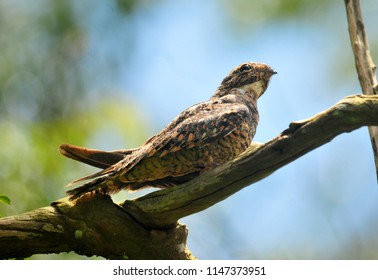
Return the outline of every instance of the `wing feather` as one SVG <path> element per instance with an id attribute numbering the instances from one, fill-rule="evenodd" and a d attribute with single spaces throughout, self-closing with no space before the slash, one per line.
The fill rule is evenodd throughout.
<path id="1" fill-rule="evenodd" d="M 204 110 L 203 107 L 207 108 L 206 104 L 200 104 L 201 106 L 192 108 L 192 109 L 183 120 L 173 123 L 156 136 L 150 148 L 150 155 L 154 155 L 162 157 L 171 152 L 177 152 L 183 149 L 193 148 L 194 146 L 202 147 L 214 142 L 228 135 L 238 128 L 238 124 L 240 123 L 240 119 L 244 119 L 248 117 L 248 108 L 240 104 L 212 104 L 211 110 Z M 176 120 L 180 120 L 180 115 Z M 148 152 L 145 156 L 149 156 Z"/>

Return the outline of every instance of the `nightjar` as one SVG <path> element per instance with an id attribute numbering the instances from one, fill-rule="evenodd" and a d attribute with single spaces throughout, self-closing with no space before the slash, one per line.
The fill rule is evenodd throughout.
<path id="1" fill-rule="evenodd" d="M 159 133 L 148 139 L 144 144 L 137 148 L 128 150 L 104 151 L 84 148 L 66 144 L 61 145 L 60 152 L 65 156 L 102 169 L 101 171 L 77 180 L 70 184 L 85 180 L 94 179 L 68 192 L 71 200 L 75 199 L 87 193 L 96 192 L 107 194 L 116 193 L 123 189 L 132 191 L 147 187 L 164 188 L 183 183 L 214 167 L 225 163 L 233 159 L 247 149 L 255 134 L 259 118 L 257 107 L 257 99 L 266 91 L 271 76 L 277 73 L 266 64 L 251 62 L 240 65 L 233 69 L 223 80 L 215 92 L 208 101 L 191 106 L 179 115 Z"/>

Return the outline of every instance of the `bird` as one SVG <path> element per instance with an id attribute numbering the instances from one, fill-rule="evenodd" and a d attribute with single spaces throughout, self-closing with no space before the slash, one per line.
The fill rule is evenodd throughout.
<path id="1" fill-rule="evenodd" d="M 70 200 L 74 200 L 88 194 L 99 193 L 106 195 L 114 194 L 122 190 L 135 191 L 148 187 L 166 188 L 185 183 L 205 172 L 234 159 L 248 148 L 255 134 L 259 119 L 259 114 L 257 108 L 257 100 L 266 90 L 272 76 L 277 73 L 267 64 L 255 62 L 246 62 L 235 67 L 222 81 L 208 101 L 202 102 L 189 107 L 180 114 L 160 132 L 150 138 L 138 148 L 122 150 L 106 151 L 81 147 L 69 144 L 61 144 L 60 153 L 66 157 L 103 169 L 98 172 L 73 181 L 69 185 L 85 181 L 90 181 L 66 192 Z"/>

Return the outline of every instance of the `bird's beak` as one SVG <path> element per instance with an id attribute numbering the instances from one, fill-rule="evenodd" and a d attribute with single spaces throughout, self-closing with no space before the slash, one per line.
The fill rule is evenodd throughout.
<path id="1" fill-rule="evenodd" d="M 268 71 L 268 72 L 270 75 L 271 76 L 275 75 L 276 73 L 277 75 L 277 72 L 273 70 L 272 71 Z"/>

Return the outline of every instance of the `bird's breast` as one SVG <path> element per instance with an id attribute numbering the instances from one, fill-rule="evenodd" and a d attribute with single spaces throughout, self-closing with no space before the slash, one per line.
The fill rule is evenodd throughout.
<path id="1" fill-rule="evenodd" d="M 215 165 L 220 165 L 225 163 L 233 159 L 246 150 L 251 143 L 256 131 L 256 125 L 245 122 L 236 129 L 224 137 L 219 139 L 208 147 L 203 152 L 203 157 L 206 163 L 206 158 L 208 157 L 207 161 Z"/>

